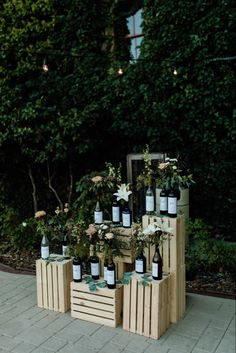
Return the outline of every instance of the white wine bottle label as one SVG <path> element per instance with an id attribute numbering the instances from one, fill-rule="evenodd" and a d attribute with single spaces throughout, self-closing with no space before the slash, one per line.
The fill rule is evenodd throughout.
<path id="1" fill-rule="evenodd" d="M 81 278 L 81 265 L 73 265 L 73 279 L 78 280 L 82 279 Z"/>
<path id="2" fill-rule="evenodd" d="M 149 212 L 153 212 L 154 210 L 154 196 L 146 196 L 146 211 Z"/>
<path id="3" fill-rule="evenodd" d="M 62 245 L 62 253 L 63 257 L 67 257 L 69 254 L 69 247 L 64 245 Z"/>
<path id="4" fill-rule="evenodd" d="M 44 259 L 48 259 L 49 255 L 49 246 L 41 246 L 41 258 Z"/>
<path id="5" fill-rule="evenodd" d="M 115 272 L 114 270 L 112 271 L 107 271 L 107 284 L 114 285 L 115 283 Z"/>
<path id="6" fill-rule="evenodd" d="M 128 214 L 124 213 L 122 215 L 122 223 L 124 227 L 131 227 L 131 215 L 129 212 Z"/>
<path id="7" fill-rule="evenodd" d="M 135 271 L 141 273 L 145 272 L 144 271 L 143 261 L 141 260 L 135 260 Z"/>
<path id="8" fill-rule="evenodd" d="M 156 263 L 152 262 L 152 276 L 154 277 L 158 277 L 158 263 Z"/>
<path id="9" fill-rule="evenodd" d="M 167 197 L 160 197 L 160 210 L 163 211 L 167 211 L 168 208 Z"/>
<path id="10" fill-rule="evenodd" d="M 107 266 L 104 266 L 104 281 L 107 281 Z"/>
<path id="11" fill-rule="evenodd" d="M 91 275 L 94 276 L 99 276 L 99 263 L 91 263 Z"/>
<path id="12" fill-rule="evenodd" d="M 119 205 L 118 207 L 113 206 L 112 209 L 112 221 L 115 222 L 120 222 L 120 209 Z"/>
<path id="13" fill-rule="evenodd" d="M 103 212 L 101 211 L 95 211 L 94 214 L 94 220 L 95 224 L 102 224 L 103 222 Z"/>
<path id="14" fill-rule="evenodd" d="M 175 197 L 169 197 L 168 200 L 168 213 L 171 214 L 176 214 L 177 212 L 177 198 Z"/>

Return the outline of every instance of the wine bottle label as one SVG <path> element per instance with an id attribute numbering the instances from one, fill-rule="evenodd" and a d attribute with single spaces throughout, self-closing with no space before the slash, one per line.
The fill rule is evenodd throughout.
<path id="1" fill-rule="evenodd" d="M 135 260 L 135 271 L 141 273 L 145 272 L 144 271 L 143 261 L 141 260 Z"/>
<path id="2" fill-rule="evenodd" d="M 160 197 L 160 211 L 167 211 L 168 208 L 167 197 Z"/>
<path id="3" fill-rule="evenodd" d="M 158 263 L 156 263 L 152 262 L 152 276 L 154 277 L 158 277 Z"/>
<path id="4" fill-rule="evenodd" d="M 146 211 L 149 212 L 153 212 L 154 210 L 154 196 L 146 196 Z"/>
<path id="5" fill-rule="evenodd" d="M 73 265 L 73 279 L 78 280 L 82 279 L 81 278 L 81 265 Z"/>
<path id="6" fill-rule="evenodd" d="M 171 214 L 176 214 L 177 212 L 177 198 L 175 197 L 168 197 L 168 213 Z"/>
<path id="7" fill-rule="evenodd" d="M 69 254 L 69 247 L 64 245 L 62 245 L 62 253 L 63 257 L 67 257 Z"/>
<path id="8" fill-rule="evenodd" d="M 115 272 L 114 270 L 110 271 L 111 270 L 107 271 L 107 284 L 112 285 L 116 284 L 115 283 Z"/>
<path id="9" fill-rule="evenodd" d="M 120 207 L 118 206 L 112 206 L 112 221 L 115 222 L 120 222 Z"/>
<path id="10" fill-rule="evenodd" d="M 94 220 L 95 224 L 102 224 L 103 222 L 103 212 L 101 211 L 95 211 L 94 214 Z"/>
<path id="11" fill-rule="evenodd" d="M 131 227 L 131 214 L 129 213 L 122 213 L 122 223 L 124 227 Z"/>
<path id="12" fill-rule="evenodd" d="M 49 246 L 41 246 L 41 258 L 44 259 L 48 259 L 49 255 Z"/>
<path id="13" fill-rule="evenodd" d="M 91 263 L 91 275 L 94 276 L 99 276 L 99 263 Z"/>
<path id="14" fill-rule="evenodd" d="M 107 281 L 107 266 L 104 266 L 104 281 Z"/>

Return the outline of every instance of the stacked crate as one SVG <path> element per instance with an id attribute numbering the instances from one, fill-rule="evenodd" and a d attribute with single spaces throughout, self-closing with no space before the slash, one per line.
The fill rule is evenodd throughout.
<path id="1" fill-rule="evenodd" d="M 173 323 L 178 321 L 184 314 L 186 305 L 185 300 L 185 233 L 184 216 L 182 214 L 176 218 L 162 217 L 161 219 L 171 230 L 172 235 L 168 235 L 167 238 L 160 247 L 160 251 L 163 261 L 163 272 L 169 274 L 170 274 L 170 306 L 171 304 L 170 313 L 170 321 Z M 145 255 L 147 259 L 147 269 L 151 270 L 152 259 L 154 254 L 155 248 L 154 246 L 150 246 L 145 250 Z M 146 228 L 148 225 L 160 220 L 160 217 L 144 215 L 142 219 L 143 228 Z"/>
<path id="2" fill-rule="evenodd" d="M 36 272 L 37 294 L 37 303 L 38 307 L 52 310 L 62 312 L 64 313 L 70 309 L 70 283 L 72 280 L 72 259 L 67 260 L 63 259 L 63 257 L 59 255 L 50 255 L 51 260 L 55 260 L 50 262 L 40 259 L 36 260 Z"/>

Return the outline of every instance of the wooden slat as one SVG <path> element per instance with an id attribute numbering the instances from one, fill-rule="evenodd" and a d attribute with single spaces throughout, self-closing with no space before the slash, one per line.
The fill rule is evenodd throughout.
<path id="1" fill-rule="evenodd" d="M 104 318 L 108 318 L 114 320 L 114 306 L 112 312 L 105 311 L 101 309 L 100 311 L 99 306 L 97 307 L 99 308 L 94 308 L 88 307 L 86 304 L 85 306 L 81 305 L 77 305 L 72 303 L 71 308 L 74 311 L 80 312 L 92 315 L 93 316 L 98 316 Z"/>
<path id="2" fill-rule="evenodd" d="M 124 286 L 123 291 L 124 295 L 123 308 L 123 329 L 129 331 L 130 325 L 130 309 L 131 291 L 131 285 L 129 284 L 125 285 Z"/>
<path id="3" fill-rule="evenodd" d="M 144 324 L 143 335 L 147 336 L 148 338 L 150 335 L 150 331 L 151 313 L 151 309 L 152 311 L 151 304 L 151 285 L 150 285 L 146 287 L 145 286 L 144 304 Z"/>
<path id="4" fill-rule="evenodd" d="M 135 333 L 136 332 L 137 318 L 137 289 L 138 283 L 136 278 L 132 278 L 131 285 L 131 294 L 130 311 L 130 331 Z"/>
<path id="5" fill-rule="evenodd" d="M 104 309 L 102 310 L 113 311 L 114 302 L 114 298 L 109 298 L 104 298 L 100 296 L 100 302 L 99 300 L 99 296 L 94 302 L 94 298 L 91 300 L 88 299 L 92 297 L 87 293 L 87 298 L 85 294 L 82 299 L 80 295 L 77 296 L 79 297 L 74 297 L 72 292 L 71 302 L 74 304 L 85 305 L 91 307 L 95 307 L 95 308 L 100 306 L 100 307 Z M 106 299 L 106 301 L 109 299 L 109 302 L 108 302 L 104 302 L 104 299 Z"/>
<path id="6" fill-rule="evenodd" d="M 55 311 L 59 311 L 59 295 L 58 278 L 58 268 L 57 266 L 53 266 L 52 269 L 53 285 L 54 290 L 53 294 L 54 304 L 54 309 Z"/>
<path id="7" fill-rule="evenodd" d="M 43 307 L 43 296 L 42 279 L 42 269 L 41 262 L 40 260 L 36 260 L 36 273 L 37 291 L 37 303 L 38 307 L 44 308 Z"/>
<path id="8" fill-rule="evenodd" d="M 138 285 L 137 292 L 137 325 L 136 332 L 141 335 L 143 334 L 143 328 L 144 310 L 144 288 L 146 288 L 142 285 Z"/>
<path id="9" fill-rule="evenodd" d="M 161 282 L 157 284 L 152 283 L 152 288 L 151 307 L 152 308 L 151 311 L 152 315 L 151 320 L 151 324 L 150 337 L 154 339 L 158 339 L 160 335 L 160 300 L 162 287 Z"/>
<path id="10" fill-rule="evenodd" d="M 42 260 L 41 267 L 42 265 L 42 280 L 43 296 L 43 302 L 44 308 L 48 309 L 48 285 L 47 268 L 47 262 Z"/>
<path id="11" fill-rule="evenodd" d="M 116 327 L 117 325 L 115 321 L 110 319 L 98 317 L 75 311 L 71 311 L 71 316 L 79 319 L 84 320 L 98 324 L 100 324 L 112 327 Z"/>
<path id="12" fill-rule="evenodd" d="M 51 263 L 47 265 L 48 284 L 48 308 L 51 310 L 55 309 L 54 308 L 53 291 L 54 293 L 53 280 L 52 271 L 52 267 Z"/>

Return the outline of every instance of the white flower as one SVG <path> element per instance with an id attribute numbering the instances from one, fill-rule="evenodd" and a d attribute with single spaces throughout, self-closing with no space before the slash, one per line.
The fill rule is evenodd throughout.
<path id="1" fill-rule="evenodd" d="M 171 163 L 172 162 L 177 162 L 179 161 L 175 158 L 171 159 L 169 159 Z"/>
<path id="2" fill-rule="evenodd" d="M 176 170 L 177 168 L 178 167 L 174 165 L 173 167 L 172 165 L 172 169 Z"/>
<path id="3" fill-rule="evenodd" d="M 114 234 L 115 233 L 109 232 L 105 234 L 105 239 L 110 240 L 114 238 Z"/>
<path id="4" fill-rule="evenodd" d="M 168 222 L 165 222 L 161 219 L 157 219 L 157 220 L 154 224 L 156 228 L 156 230 L 161 230 L 162 232 L 171 233 L 172 233 L 173 229 L 172 228 L 168 226 Z"/>
<path id="5" fill-rule="evenodd" d="M 22 222 L 22 226 L 25 227 L 27 226 L 27 223 L 26 222 Z"/>
<path id="6" fill-rule="evenodd" d="M 159 226 L 158 228 L 157 226 L 154 222 L 153 224 L 149 224 L 143 231 L 143 234 L 148 235 L 155 233 L 157 230 L 160 230 Z"/>
<path id="7" fill-rule="evenodd" d="M 126 201 L 127 202 L 128 202 L 128 198 L 131 193 L 132 195 L 132 192 L 128 190 L 129 186 L 129 184 L 120 184 L 122 185 L 118 186 L 118 192 L 113 194 L 116 196 L 117 196 L 117 201 L 122 200 L 122 199 Z"/>
<path id="8" fill-rule="evenodd" d="M 46 212 L 42 210 L 43 211 L 38 211 L 35 213 L 35 217 L 36 219 L 44 217 L 46 214 Z"/>
<path id="9" fill-rule="evenodd" d="M 100 224 L 100 229 L 103 230 L 107 230 L 109 227 L 107 225 L 103 224 L 101 226 Z"/>

